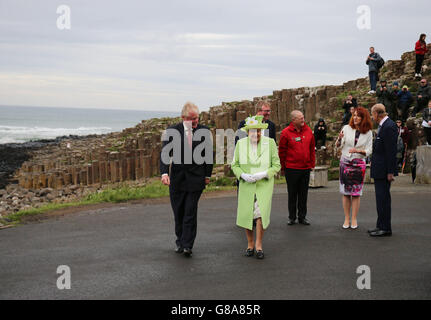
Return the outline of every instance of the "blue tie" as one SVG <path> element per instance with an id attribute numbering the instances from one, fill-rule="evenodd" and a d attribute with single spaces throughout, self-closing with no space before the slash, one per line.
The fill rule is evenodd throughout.
<path id="1" fill-rule="evenodd" d="M 378 135 L 381 128 L 381 125 L 378 126 L 377 135 Z"/>

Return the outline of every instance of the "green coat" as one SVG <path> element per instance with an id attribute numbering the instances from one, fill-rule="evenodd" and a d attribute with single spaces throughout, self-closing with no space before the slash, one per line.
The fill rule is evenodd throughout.
<path id="1" fill-rule="evenodd" d="M 253 230 L 254 200 L 255 194 L 261 212 L 263 229 L 266 229 L 270 222 L 270 216 L 274 183 L 274 176 L 281 168 L 277 146 L 274 140 L 262 135 L 258 145 L 256 158 L 252 155 L 249 137 L 238 140 L 235 150 L 234 157 L 231 167 L 235 175 L 240 182 L 239 186 L 237 216 L 237 225 L 250 230 Z M 260 180 L 255 183 L 247 183 L 240 177 L 242 173 L 254 174 L 263 171 L 267 171 L 269 178 L 265 178 Z"/>

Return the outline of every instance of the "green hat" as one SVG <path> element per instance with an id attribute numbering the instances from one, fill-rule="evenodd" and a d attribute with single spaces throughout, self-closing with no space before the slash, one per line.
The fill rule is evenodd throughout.
<path id="1" fill-rule="evenodd" d="M 405 89 L 403 88 L 409 89 L 407 85 L 405 85 L 401 88 Z"/>
<path id="2" fill-rule="evenodd" d="M 262 115 L 258 115 L 254 116 L 251 116 L 245 119 L 245 124 L 244 128 L 247 132 L 250 129 L 266 129 L 268 128 L 268 124 L 266 123 L 262 123 L 263 117 Z"/>

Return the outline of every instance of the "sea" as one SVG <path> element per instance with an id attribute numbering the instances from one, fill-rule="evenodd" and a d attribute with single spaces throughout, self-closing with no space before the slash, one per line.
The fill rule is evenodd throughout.
<path id="1" fill-rule="evenodd" d="M 76 135 L 103 134 L 111 132 L 121 131 L 125 128 L 133 127 L 142 121 L 153 118 L 170 117 L 179 117 L 180 111 L 176 112 L 132 110 L 97 109 L 46 107 L 16 106 L 0 106 L 0 144 L 13 143 L 21 143 L 43 139 L 53 139 L 61 136 Z"/>

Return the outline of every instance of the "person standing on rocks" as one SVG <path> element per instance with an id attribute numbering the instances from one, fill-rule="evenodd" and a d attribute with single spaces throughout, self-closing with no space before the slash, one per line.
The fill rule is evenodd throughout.
<path id="1" fill-rule="evenodd" d="M 416 105 L 412 113 L 412 117 L 415 117 L 417 113 L 421 112 L 428 104 L 429 99 L 430 101 L 431 95 L 431 88 L 428 84 L 426 79 L 422 78 L 420 82 L 420 85 L 418 89 L 416 101 Z"/>
<path id="2" fill-rule="evenodd" d="M 376 104 L 371 108 L 372 118 L 378 126 L 376 137 L 373 144 L 373 151 L 371 159 L 371 176 L 374 180 L 376 203 L 378 217 L 375 229 L 367 230 L 370 236 L 375 237 L 392 236 L 391 221 L 391 199 L 390 188 L 395 176 L 397 175 L 397 166 L 396 162 L 397 144 L 398 133 L 396 124 L 388 117 L 385 108 L 382 104 Z"/>
<path id="3" fill-rule="evenodd" d="M 213 156 L 212 152 L 213 148 L 210 129 L 199 124 L 199 111 L 197 106 L 189 102 L 184 105 L 181 115 L 183 121 L 168 128 L 164 134 L 162 151 L 160 159 L 160 170 L 162 183 L 169 186 L 170 201 L 174 214 L 175 221 L 176 247 L 175 253 L 183 253 L 187 257 L 192 257 L 192 250 L 197 232 L 197 221 L 198 201 L 206 185 L 209 184 L 213 168 Z M 195 153 L 196 147 L 201 147 L 201 143 L 206 147 L 200 154 L 203 161 L 197 161 Z M 173 147 L 170 150 L 168 144 Z"/>
<path id="4" fill-rule="evenodd" d="M 296 218 L 300 224 L 306 225 L 310 224 L 306 217 L 307 213 L 307 202 L 310 172 L 315 166 L 315 139 L 312 131 L 305 123 L 303 113 L 295 109 L 290 115 L 291 119 L 290 125 L 283 130 L 280 137 L 279 148 L 279 155 L 282 171 L 285 175 L 288 192 L 288 206 L 289 214 L 288 225 L 296 224 Z"/>
<path id="5" fill-rule="evenodd" d="M 376 87 L 378 79 L 378 73 L 383 61 L 382 57 L 376 52 L 375 51 L 374 47 L 370 47 L 370 53 L 367 58 L 366 63 L 368 65 L 369 69 L 369 76 L 370 86 L 371 88 L 368 94 L 372 94 L 376 93 Z"/>
<path id="6" fill-rule="evenodd" d="M 416 60 L 415 73 L 415 77 L 417 77 L 421 78 L 422 77 L 421 72 L 422 66 L 424 59 L 425 55 L 427 52 L 427 48 L 425 40 L 426 36 L 426 34 L 421 34 L 419 40 L 416 42 L 415 47 Z"/>
<path id="7" fill-rule="evenodd" d="M 245 121 L 245 125 L 243 129 L 248 132 L 248 137 L 239 140 L 235 148 L 234 158 L 231 167 L 235 175 L 240 182 L 240 186 L 238 192 L 237 225 L 246 229 L 246 234 L 248 245 L 246 249 L 245 255 L 250 257 L 256 254 L 257 259 L 263 259 L 264 255 L 262 245 L 264 231 L 269 227 L 275 174 L 280 170 L 280 163 L 278 155 L 277 146 L 274 139 L 264 136 L 261 131 L 267 128 L 268 124 L 262 122 L 263 116 L 258 115 L 253 117 L 248 117 Z M 253 229 L 256 229 L 256 242 L 254 239 Z"/>

